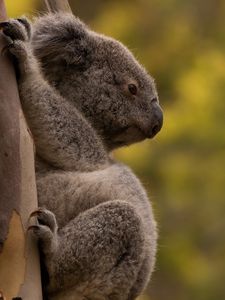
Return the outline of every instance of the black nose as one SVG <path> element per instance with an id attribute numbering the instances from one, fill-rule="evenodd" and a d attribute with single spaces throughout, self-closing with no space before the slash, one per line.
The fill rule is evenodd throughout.
<path id="1" fill-rule="evenodd" d="M 149 133 L 149 138 L 153 138 L 161 129 L 163 124 L 163 113 L 161 107 L 156 103 L 154 103 L 153 108 L 153 112 L 151 125 Z"/>

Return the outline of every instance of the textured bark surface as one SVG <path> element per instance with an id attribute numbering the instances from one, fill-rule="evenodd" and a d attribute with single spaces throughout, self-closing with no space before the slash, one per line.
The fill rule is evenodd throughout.
<path id="1" fill-rule="evenodd" d="M 37 246 L 31 235 L 27 235 L 26 231 L 28 224 L 29 215 L 37 206 L 34 166 L 34 149 L 32 139 L 25 121 L 20 104 L 19 97 L 14 69 L 9 56 L 2 54 L 2 50 L 6 43 L 4 37 L 0 31 L 0 136 L 0 292 L 7 300 L 11 300 L 14 297 L 22 297 L 23 300 L 38 300 L 42 299 L 40 272 L 39 260 Z M 4 1 L 0 0 L 0 21 L 6 20 L 6 14 Z"/>
<path id="2" fill-rule="evenodd" d="M 5 55 L 0 54 L 0 131 L 0 205 L 0 251 L 6 238 L 8 230 L 9 221 L 12 214 L 12 208 L 18 211 L 20 200 L 20 192 L 21 188 L 20 183 L 21 179 L 20 144 L 19 117 L 19 99 L 15 76 L 13 68 L 8 57 Z M 0 36 L 0 53 L 5 45 L 5 41 L 1 33 Z"/>

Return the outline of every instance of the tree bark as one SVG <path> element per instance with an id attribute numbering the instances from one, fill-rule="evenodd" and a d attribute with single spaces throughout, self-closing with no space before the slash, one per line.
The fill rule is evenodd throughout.
<path id="1" fill-rule="evenodd" d="M 7 45 L 3 35 L 0 31 L 0 135 L 0 300 L 4 299 L 9 300 L 20 296 L 23 300 L 42 300 L 42 294 L 39 258 L 37 246 L 31 235 L 27 233 L 29 218 L 30 213 L 38 207 L 37 200 L 35 179 L 34 158 L 34 146 L 30 132 L 26 122 L 21 108 L 14 69 L 12 64 L 12 60 L 6 53 L 3 57 L 2 49 Z M 55 12 L 59 11 L 72 12 L 67 0 L 45 0 L 49 11 Z M 5 21 L 7 18 L 4 0 L 0 0 L 0 21 Z"/>
<path id="2" fill-rule="evenodd" d="M 24 118 L 20 103 L 15 74 L 11 59 L 7 54 L 2 55 L 2 50 L 6 43 L 3 35 L 0 31 L 0 136 L 0 298 L 10 300 L 16 297 L 20 297 L 24 300 L 40 300 L 42 297 L 39 258 L 38 253 L 37 246 L 31 235 L 27 234 L 28 221 L 30 213 L 37 208 L 37 202 L 34 165 L 34 147 L 29 129 Z M 7 19 L 4 1 L 0 0 L 0 22 Z"/>

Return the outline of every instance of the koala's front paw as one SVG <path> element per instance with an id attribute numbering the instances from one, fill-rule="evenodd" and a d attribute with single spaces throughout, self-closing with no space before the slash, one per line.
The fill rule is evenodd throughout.
<path id="1" fill-rule="evenodd" d="M 31 35 L 31 26 L 29 22 L 26 18 L 21 18 L 17 19 L 9 19 L 9 20 L 4 22 L 0 22 L 0 27 L 5 35 L 10 38 L 11 38 L 12 41 L 19 40 L 23 41 L 27 41 L 30 39 Z"/>
<path id="2" fill-rule="evenodd" d="M 0 28 L 3 32 L 7 39 L 8 43 L 6 47 L 2 50 L 5 51 L 7 50 L 19 59 L 25 59 L 27 55 L 27 51 L 26 42 L 30 41 L 31 33 L 31 28 L 30 24 L 26 18 L 21 18 L 19 19 L 9 19 L 8 21 L 0 23 Z"/>
<path id="3" fill-rule="evenodd" d="M 28 230 L 33 232 L 33 233 L 38 239 L 43 252 L 47 254 L 50 253 L 54 252 L 57 246 L 58 242 L 58 237 L 57 232 L 58 228 L 56 219 L 54 214 L 50 211 L 44 208 L 38 208 L 37 210 L 31 213 L 30 218 L 32 217 L 36 217 L 37 219 L 37 225 L 32 225 L 28 227 Z"/>

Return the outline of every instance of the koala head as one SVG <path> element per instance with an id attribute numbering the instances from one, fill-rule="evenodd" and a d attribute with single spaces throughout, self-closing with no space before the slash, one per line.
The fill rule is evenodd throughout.
<path id="1" fill-rule="evenodd" d="M 47 79 L 60 93 L 64 97 L 65 101 L 70 101 L 80 111 L 96 130 L 101 137 L 106 147 L 109 151 L 121 146 L 128 145 L 145 139 L 154 137 L 162 127 L 163 119 L 162 111 L 159 105 L 158 97 L 154 81 L 142 66 L 137 61 L 128 49 L 121 43 L 113 39 L 92 31 L 77 18 L 71 14 L 50 14 L 37 19 L 34 25 L 34 30 L 32 41 L 34 52 L 40 61 L 45 75 Z"/>

